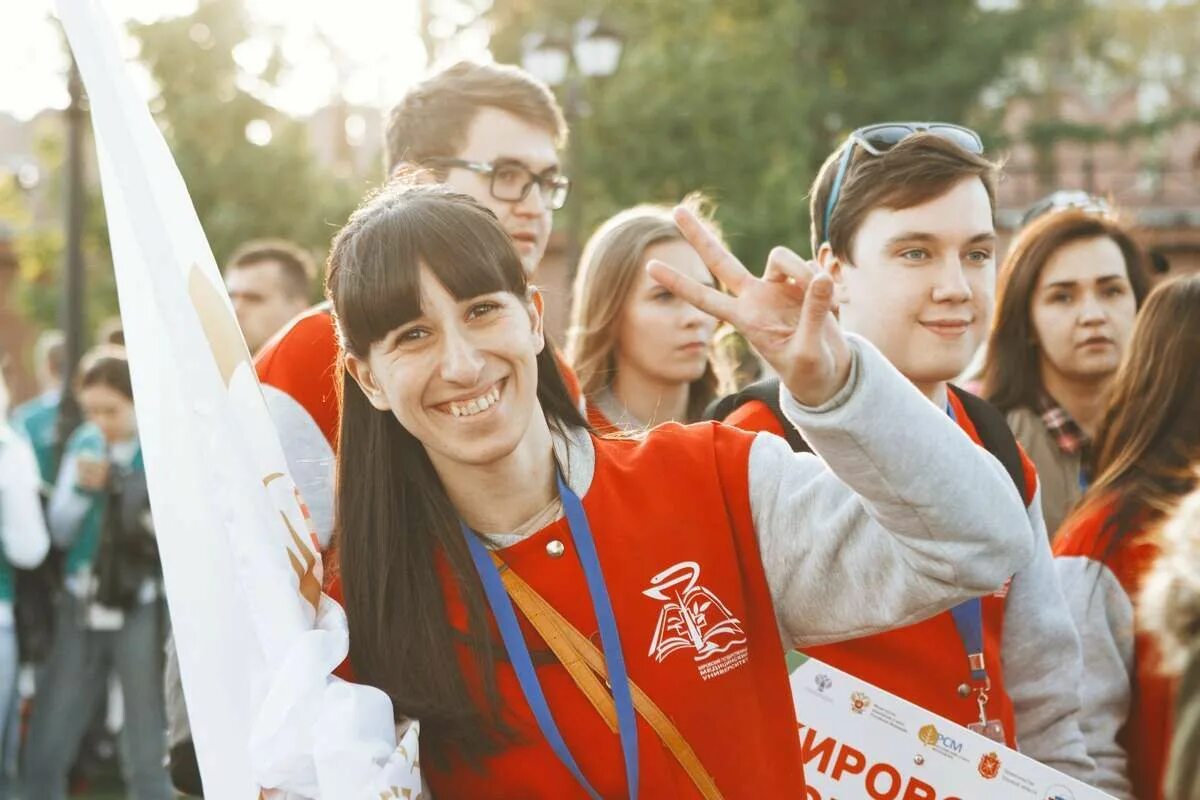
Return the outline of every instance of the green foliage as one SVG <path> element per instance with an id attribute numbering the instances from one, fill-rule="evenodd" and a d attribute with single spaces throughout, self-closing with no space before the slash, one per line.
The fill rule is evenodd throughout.
<path id="1" fill-rule="evenodd" d="M 245 13 L 237 0 L 215 0 L 201 4 L 193 15 L 133 27 L 133 33 L 141 45 L 141 62 L 150 70 L 159 92 L 152 105 L 184 178 L 218 263 L 223 262 L 242 241 L 263 237 L 284 237 L 323 255 L 335 230 L 342 224 L 368 186 L 365 180 L 331 175 L 314 160 L 303 123 L 281 113 L 239 86 L 239 68 L 233 57 L 234 48 L 250 36 Z M 247 125 L 260 120 L 270 125 L 270 142 L 262 146 L 247 140 Z M 278 49 L 263 73 L 252 78 L 269 85 L 282 69 Z"/>
<path id="2" fill-rule="evenodd" d="M 847 132 L 860 125 L 887 119 L 963 121 L 980 124 L 986 136 L 995 124 L 980 108 L 980 93 L 1005 77 L 1011 65 L 1044 38 L 1067 26 L 1078 12 L 1079 0 L 1029 0 L 1010 10 L 982 10 L 976 0 L 807 0 L 803 2 L 688 0 L 613 0 L 601 6 L 591 0 L 495 0 L 493 50 L 499 60 L 519 61 L 522 36 L 529 31 L 552 31 L 586 15 L 599 15 L 626 38 L 621 67 L 612 78 L 584 83 L 583 94 L 591 113 L 575 123 L 574 137 L 580 156 L 570 170 L 579 187 L 571 202 L 585 202 L 585 230 L 621 207 L 650 200 L 673 201 L 695 188 L 709 191 L 719 202 L 718 217 L 739 255 L 752 268 L 760 268 L 770 247 L 780 243 L 808 252 L 808 189 L 821 163 Z"/>

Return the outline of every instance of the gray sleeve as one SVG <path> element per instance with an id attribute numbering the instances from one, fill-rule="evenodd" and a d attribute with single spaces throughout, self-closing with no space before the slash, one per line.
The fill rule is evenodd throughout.
<path id="1" fill-rule="evenodd" d="M 1021 752 L 1057 770 L 1085 782 L 1092 781 L 1095 766 L 1088 753 L 1081 729 L 1081 704 L 1078 688 L 1082 683 L 1083 668 L 1079 636 L 1074 626 L 1054 564 L 1042 514 L 1040 489 L 1027 509 L 1033 535 L 1034 557 L 1028 566 L 1014 575 L 1006 598 L 1001 653 L 1005 686 L 1014 708 L 1018 746 Z"/>
<path id="2" fill-rule="evenodd" d="M 64 456 L 47 510 L 49 532 L 54 545 L 65 550 L 72 545 L 91 506 L 93 498 L 77 487 L 77 455 L 72 452 Z"/>
<path id="3" fill-rule="evenodd" d="M 322 548 L 327 547 L 332 535 L 334 499 L 334 455 L 332 449 L 318 426 L 305 409 L 291 396 L 270 385 L 263 385 L 262 389 L 269 413 L 278 433 L 291 476 L 308 508 Z"/>
<path id="4" fill-rule="evenodd" d="M 966 598 L 993 591 L 1032 557 L 1032 536 L 1022 503 L 1004 468 L 990 454 L 974 445 L 952 421 L 909 383 L 866 340 L 850 335 L 855 362 L 847 389 L 819 409 L 803 408 L 785 391 L 781 400 L 785 414 L 799 428 L 817 455 L 792 453 L 783 438 L 761 433 L 751 447 L 749 474 L 751 508 L 767 578 L 785 646 L 807 646 L 860 637 L 925 619 Z"/>
<path id="5" fill-rule="evenodd" d="M 1132 602 L 1108 567 L 1085 557 L 1056 557 L 1055 562 L 1067 603 L 1081 638 L 1084 672 L 1079 688 L 1084 711 L 1080 724 L 1090 754 L 1097 767 L 1090 784 L 1122 800 L 1133 800 L 1132 788 L 1128 778 L 1127 755 L 1116 738 L 1129 715 L 1134 657 L 1134 614 Z"/>

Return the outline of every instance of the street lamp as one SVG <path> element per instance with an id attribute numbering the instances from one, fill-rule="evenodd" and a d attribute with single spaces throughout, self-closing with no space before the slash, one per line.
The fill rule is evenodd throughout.
<path id="1" fill-rule="evenodd" d="M 568 213 L 568 229 L 570 240 L 568 272 L 574 274 L 582 246 L 583 200 L 584 194 L 581 190 L 583 139 L 580 121 L 589 114 L 590 110 L 583 98 L 583 85 L 586 80 L 608 78 L 617 71 L 624 42 L 616 31 L 589 17 L 578 21 L 566 31 L 532 34 L 526 38 L 523 49 L 522 66 L 529 72 L 551 86 L 562 88 L 563 109 L 570 133 L 567 165 L 571 172 L 573 187 Z"/>

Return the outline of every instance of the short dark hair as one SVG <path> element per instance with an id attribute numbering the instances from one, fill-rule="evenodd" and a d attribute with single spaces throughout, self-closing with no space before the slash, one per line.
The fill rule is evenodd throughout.
<path id="1" fill-rule="evenodd" d="M 494 107 L 546 130 L 553 136 L 557 147 L 565 146 L 567 126 L 560 107 L 550 89 L 534 76 L 516 66 L 462 61 L 431 75 L 408 91 L 390 112 L 386 132 L 386 167 L 390 176 L 399 165 L 406 163 L 419 165 L 432 158 L 455 156 L 464 146 L 468 127 L 482 107 Z"/>
<path id="2" fill-rule="evenodd" d="M 125 348 L 115 345 L 100 345 L 88 352 L 81 360 L 78 383 L 80 389 L 92 386 L 105 386 L 114 390 L 132 400 L 133 396 L 129 366 Z"/>
<path id="3" fill-rule="evenodd" d="M 877 157 L 856 146 L 841 186 L 836 204 L 828 224 L 829 231 L 821 230 L 825 211 L 844 149 L 852 144 L 848 141 L 834 151 L 823 164 L 812 186 L 810 194 L 811 237 L 813 256 L 827 240 L 836 256 L 849 259 L 857 232 L 866 216 L 876 208 L 906 209 L 929 201 L 949 191 L 955 184 L 969 177 L 977 177 L 983 182 L 993 209 L 998 168 L 996 164 L 964 149 L 952 141 L 930 133 L 918 133 L 904 139 L 894 147 Z"/>
<path id="4" fill-rule="evenodd" d="M 270 262 L 279 264 L 284 288 L 289 297 L 298 297 L 309 298 L 311 294 L 311 283 L 316 271 L 313 259 L 306 250 L 291 242 L 280 239 L 251 240 L 239 246 L 227 263 L 226 271 L 238 268 L 247 268 Z"/>

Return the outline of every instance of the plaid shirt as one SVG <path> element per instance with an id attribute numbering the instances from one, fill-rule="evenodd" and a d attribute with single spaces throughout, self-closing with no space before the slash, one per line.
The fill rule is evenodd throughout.
<path id="1" fill-rule="evenodd" d="M 1090 439 L 1080 428 L 1071 416 L 1048 394 L 1041 393 L 1037 409 L 1045 426 L 1054 439 L 1060 450 L 1065 454 L 1086 456 L 1087 449 L 1090 444 Z"/>

